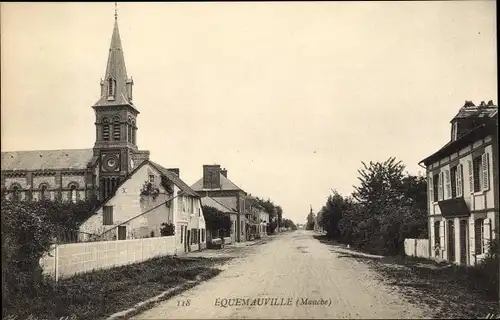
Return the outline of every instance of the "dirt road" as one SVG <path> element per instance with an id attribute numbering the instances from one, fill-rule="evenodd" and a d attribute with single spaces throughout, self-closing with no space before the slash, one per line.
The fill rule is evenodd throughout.
<path id="1" fill-rule="evenodd" d="M 268 243 L 245 248 L 236 248 L 246 253 L 224 265 L 224 271 L 210 281 L 201 284 L 135 317 L 134 319 L 193 319 L 208 318 L 212 319 L 259 318 L 425 318 L 432 316 L 430 311 L 421 306 L 413 305 L 378 280 L 365 263 L 345 257 L 339 252 L 313 238 L 314 233 L 310 231 L 297 231 L 279 236 Z"/>

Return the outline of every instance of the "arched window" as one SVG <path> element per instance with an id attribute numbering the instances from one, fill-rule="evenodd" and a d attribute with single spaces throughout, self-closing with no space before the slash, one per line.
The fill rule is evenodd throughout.
<path id="1" fill-rule="evenodd" d="M 128 117 L 127 126 L 127 141 L 131 143 L 132 141 L 132 126 L 131 117 Z"/>
<path id="2" fill-rule="evenodd" d="M 134 144 L 135 146 L 136 142 L 136 129 L 135 122 L 136 121 L 132 120 L 132 144 Z"/>
<path id="3" fill-rule="evenodd" d="M 77 201 L 77 187 L 74 183 L 70 185 L 69 200 L 74 203 L 78 202 Z"/>
<path id="4" fill-rule="evenodd" d="M 475 231 L 475 236 L 474 234 L 475 242 L 475 255 L 479 255 L 484 253 L 484 219 L 480 218 L 475 220 L 475 225 L 474 223 Z"/>
<path id="5" fill-rule="evenodd" d="M 105 140 L 110 140 L 110 126 L 109 119 L 105 118 L 102 121 L 102 139 Z"/>
<path id="6" fill-rule="evenodd" d="M 42 184 L 40 187 L 40 200 L 43 200 L 48 199 L 49 194 L 48 190 L 48 186 L 46 184 Z"/>
<path id="7" fill-rule="evenodd" d="M 115 81 L 111 78 L 109 78 L 108 81 L 108 96 L 110 96 L 110 97 L 115 95 Z"/>
<path id="8" fill-rule="evenodd" d="M 19 201 L 20 199 L 20 186 L 16 184 L 14 184 L 11 188 L 12 197 L 12 201 Z"/>
<path id="9" fill-rule="evenodd" d="M 121 138 L 120 121 L 121 120 L 117 117 L 116 117 L 114 118 L 113 119 L 113 136 L 114 140 L 120 140 Z"/>

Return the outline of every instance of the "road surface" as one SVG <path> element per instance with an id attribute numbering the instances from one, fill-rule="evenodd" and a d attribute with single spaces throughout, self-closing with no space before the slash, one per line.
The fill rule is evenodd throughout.
<path id="1" fill-rule="evenodd" d="M 342 257 L 342 252 L 313 238 L 314 232 L 300 230 L 278 236 L 273 240 L 265 244 L 241 248 L 226 249 L 222 252 L 239 252 L 239 257 L 229 262 L 218 276 L 166 301 L 160 303 L 139 315 L 132 319 L 192 319 L 293 318 L 426 318 L 431 317 L 430 311 L 412 304 L 376 279 L 376 275 L 361 261 L 350 258 Z M 213 254 L 218 251 L 210 251 L 206 254 Z"/>

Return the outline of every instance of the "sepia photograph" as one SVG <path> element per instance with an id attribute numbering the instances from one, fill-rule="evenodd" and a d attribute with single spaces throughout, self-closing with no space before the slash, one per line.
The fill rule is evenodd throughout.
<path id="1" fill-rule="evenodd" d="M 10 320 L 237 319 L 500 319 L 500 249 L 497 46 L 496 0 L 475 1 L 91 2 L 0 2 L 2 318 Z"/>

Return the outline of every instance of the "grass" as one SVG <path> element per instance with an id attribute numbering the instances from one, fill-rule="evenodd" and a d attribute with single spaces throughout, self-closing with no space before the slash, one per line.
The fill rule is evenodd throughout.
<path id="1" fill-rule="evenodd" d="M 128 309 L 140 302 L 156 296 L 173 287 L 193 281 L 203 281 L 215 276 L 221 271 L 214 266 L 228 259 L 216 258 L 193 258 L 187 259 L 172 257 L 159 257 L 140 263 L 78 275 L 58 281 L 58 283 L 48 282 L 45 287 L 37 297 L 28 299 L 19 299 L 11 310 L 4 310 L 9 315 L 14 316 L 18 319 L 24 319 L 33 316 L 37 318 L 50 319 L 65 317 L 76 319 L 102 319 L 117 312 Z"/>
<path id="2" fill-rule="evenodd" d="M 379 274 L 381 280 L 395 289 L 398 293 L 403 295 L 411 302 L 423 303 L 432 310 L 435 318 L 462 318 L 483 318 L 489 313 L 498 313 L 499 304 L 498 297 L 498 291 L 492 290 L 491 284 L 478 267 L 466 267 L 453 265 L 446 262 L 438 262 L 424 258 L 395 256 L 374 257 L 359 255 L 360 250 L 351 250 L 352 253 L 341 252 L 338 258 L 350 258 L 363 261 Z M 324 244 L 336 245 L 337 243 L 324 237 L 319 236 L 315 238 Z"/>

